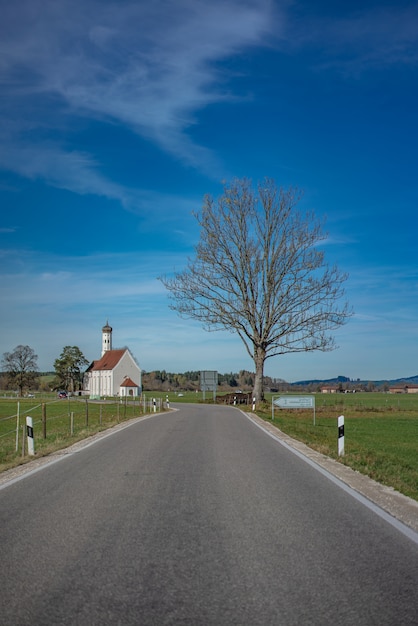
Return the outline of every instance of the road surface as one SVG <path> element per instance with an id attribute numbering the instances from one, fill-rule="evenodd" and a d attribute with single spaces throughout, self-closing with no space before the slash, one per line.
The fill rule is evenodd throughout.
<path id="1" fill-rule="evenodd" d="M 357 626 L 418 624 L 418 543 L 398 530 L 307 463 L 260 430 L 238 408 L 180 404 L 177 411 L 143 420 L 76 452 L 61 455 L 63 459 L 0 490 L 1 557 L 0 578 L 0 623 L 8 626 L 31 625 L 207 625 L 353 625 Z"/>

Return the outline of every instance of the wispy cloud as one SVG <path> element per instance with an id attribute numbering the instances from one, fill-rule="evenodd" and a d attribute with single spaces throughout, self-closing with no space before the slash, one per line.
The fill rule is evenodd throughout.
<path id="1" fill-rule="evenodd" d="M 334 15 L 309 18 L 303 21 L 294 21 L 286 32 L 286 44 L 294 48 L 320 45 L 323 55 L 322 67 L 339 69 L 349 74 L 356 74 L 372 69 L 378 69 L 401 65 L 415 67 L 418 63 L 418 32 L 417 28 L 418 18 L 418 7 L 415 2 L 402 7 L 393 2 L 392 6 L 378 6 L 357 10 L 345 7 L 344 16 Z"/>
<path id="2" fill-rule="evenodd" d="M 50 0 L 21 0 L 3 7 L 0 48 L 1 52 L 0 71 L 3 95 L 3 154 L 0 164 L 24 176 L 44 178 L 49 184 L 81 193 L 94 193 L 121 200 L 125 205 L 132 204 L 132 192 L 106 180 L 93 156 L 68 149 L 63 145 L 62 136 L 71 137 L 70 116 L 86 117 L 110 124 L 122 125 L 150 141 L 186 164 L 213 173 L 218 167 L 215 156 L 190 138 L 188 131 L 193 124 L 195 112 L 211 104 L 231 97 L 221 84 L 228 79 L 217 68 L 217 62 L 250 46 L 261 44 L 271 28 L 271 4 L 267 2 L 229 0 L 207 3 L 200 0 L 180 0 L 175 3 L 158 0 L 151 3 Z M 19 121 L 13 114 L 19 108 Z M 52 113 L 45 119 L 45 109 Z"/>
<path id="3" fill-rule="evenodd" d="M 10 143 L 3 141 L 0 153 L 0 167 L 16 173 L 25 178 L 32 180 L 43 180 L 48 184 L 58 188 L 65 189 L 80 195 L 86 195 L 91 194 L 100 197 L 118 201 L 125 209 L 142 215 L 155 214 L 155 206 L 160 207 L 162 216 L 167 215 L 175 207 L 177 215 L 182 212 L 186 211 L 190 212 L 200 204 L 201 198 L 189 199 L 171 194 L 165 194 L 154 190 L 131 188 L 114 182 L 100 172 L 100 164 L 95 161 L 91 155 L 77 151 L 67 151 L 55 145 L 45 143 L 34 145 L 20 145 L 10 139 Z M 11 228 L 0 232 L 15 232 Z"/>
<path id="4" fill-rule="evenodd" d="M 159 0 L 147 3 L 88 0 L 20 0 L 3 6 L 0 30 L 0 77 L 2 93 L 0 136 L 2 141 L 0 166 L 26 177 L 44 179 L 48 184 L 83 194 L 89 193 L 119 200 L 126 208 L 141 206 L 142 198 L 133 190 L 108 179 L 96 156 L 70 147 L 72 134 L 86 117 L 108 126 L 121 125 L 182 162 L 218 178 L 223 166 L 212 152 L 192 139 L 191 133 L 198 112 L 213 104 L 235 99 L 229 88 L 229 76 L 219 63 L 252 47 L 269 44 L 273 39 L 289 51 L 320 44 L 325 54 L 322 64 L 353 72 L 390 64 L 418 64 L 417 38 L 418 7 L 414 4 L 402 7 L 379 7 L 338 17 L 309 17 L 296 21 L 290 2 L 219 0 L 209 3 L 199 0 L 179 0 L 175 3 Z"/>
<path id="5" fill-rule="evenodd" d="M 160 294 L 166 294 L 166 290 L 157 278 L 166 268 L 184 262 L 184 256 L 181 252 L 175 253 L 164 253 L 156 250 L 138 251 L 131 253 L 114 253 L 83 256 L 69 256 L 18 250 L 5 252 L 4 264 L 10 268 L 8 272 L 3 271 L 0 289 L 0 300 L 6 302 L 10 300 L 31 306 L 48 303 L 67 304 L 89 304 L 101 300 L 126 302 L 128 297 L 153 296 Z M 84 271 L 87 266 L 89 271 Z"/>
<path id="6" fill-rule="evenodd" d="M 3 142 L 2 149 L 0 153 L 0 166 L 32 180 L 41 179 L 53 186 L 69 190 L 81 195 L 92 194 L 118 200 L 125 206 L 133 205 L 135 193 L 106 179 L 100 172 L 98 166 L 90 156 L 76 151 L 67 152 L 55 145 L 46 143 L 34 145 L 20 145 L 15 141 L 10 143 Z"/>
<path id="7" fill-rule="evenodd" d="M 369 265 L 366 269 L 362 267 L 352 268 L 347 285 L 347 294 L 356 314 L 350 323 L 350 330 L 370 340 L 374 337 L 378 338 L 385 343 L 390 342 L 393 336 L 393 341 L 403 335 L 406 339 L 407 333 L 412 338 L 417 335 L 416 312 L 418 305 L 418 272 L 415 267 L 382 265 L 373 267 Z"/>

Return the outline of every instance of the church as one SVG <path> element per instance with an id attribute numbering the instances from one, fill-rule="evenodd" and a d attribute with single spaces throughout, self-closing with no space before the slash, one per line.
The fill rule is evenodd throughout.
<path id="1" fill-rule="evenodd" d="M 112 327 L 107 323 L 102 329 L 102 351 L 100 359 L 92 362 L 85 373 L 84 382 L 84 393 L 89 394 L 91 399 L 98 399 L 102 397 L 124 396 L 136 397 L 141 394 L 142 386 L 142 371 L 134 358 L 128 348 L 118 349 L 112 349 Z"/>

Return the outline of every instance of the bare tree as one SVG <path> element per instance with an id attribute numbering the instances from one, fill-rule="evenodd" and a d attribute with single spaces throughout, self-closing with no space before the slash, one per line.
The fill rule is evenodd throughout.
<path id="1" fill-rule="evenodd" d="M 338 302 L 344 295 L 343 284 L 348 276 L 325 262 L 324 253 L 318 246 L 326 239 L 321 222 L 312 214 L 302 214 L 296 208 L 299 198 L 298 191 L 278 189 L 272 180 L 266 179 L 253 190 L 250 180 L 233 180 L 216 202 L 211 196 L 205 196 L 202 211 L 195 216 L 200 226 L 200 238 L 194 259 L 190 259 L 185 270 L 170 277 L 160 277 L 174 303 L 170 307 L 184 317 L 199 320 L 206 330 L 227 330 L 238 333 L 255 365 L 254 395 L 257 401 L 263 399 L 263 381 L 264 365 L 267 358 L 292 352 L 329 351 L 336 347 L 330 332 L 346 322 L 351 313 L 346 302 L 339 307 Z"/>
<path id="2" fill-rule="evenodd" d="M 33 349 L 26 345 L 19 345 L 11 352 L 7 352 L 3 354 L 2 364 L 7 380 L 8 387 L 13 386 L 18 387 L 20 396 L 22 396 L 24 389 L 29 389 L 33 386 L 36 379 L 38 370 L 37 361 L 38 357 L 35 353 Z"/>

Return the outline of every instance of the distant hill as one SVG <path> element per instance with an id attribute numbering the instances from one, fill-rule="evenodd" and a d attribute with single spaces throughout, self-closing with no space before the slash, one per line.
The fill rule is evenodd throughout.
<path id="1" fill-rule="evenodd" d="M 329 379 L 316 379 L 300 381 L 289 383 L 292 385 L 310 385 L 321 384 L 328 385 L 350 382 L 350 378 L 343 376 L 339 376 Z"/>
<path id="2" fill-rule="evenodd" d="M 402 382 L 413 384 L 418 384 L 418 374 L 414 376 L 402 378 L 394 379 L 387 381 L 391 384 L 404 383 Z M 384 382 L 386 381 L 381 381 Z"/>
<path id="3" fill-rule="evenodd" d="M 382 385 L 385 383 L 389 383 L 390 385 L 394 385 L 401 383 L 418 384 L 418 375 L 414 376 L 394 379 L 370 380 L 372 379 L 364 380 L 356 379 L 354 380 L 344 376 L 338 376 L 334 378 L 328 379 L 314 379 L 294 382 L 289 384 L 296 386 L 311 385 L 331 385 L 343 383 L 349 383 L 349 382 L 362 384 L 366 384 L 370 381 L 376 385 Z"/>

